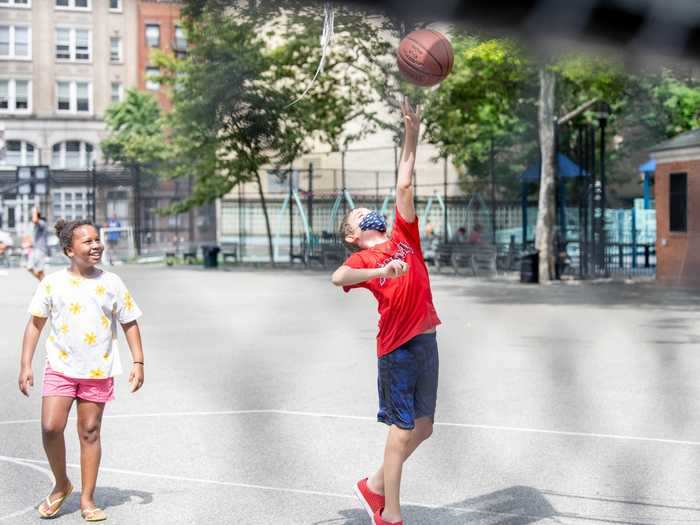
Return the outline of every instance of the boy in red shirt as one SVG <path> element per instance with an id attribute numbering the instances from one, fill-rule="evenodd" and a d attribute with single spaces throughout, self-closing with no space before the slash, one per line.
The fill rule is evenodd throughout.
<path id="1" fill-rule="evenodd" d="M 420 123 L 419 116 L 404 97 L 402 104 L 405 132 L 404 147 L 399 168 L 396 192 L 396 218 L 391 236 L 387 236 L 385 219 L 375 212 L 365 208 L 352 209 L 342 221 L 341 233 L 348 248 L 354 252 L 333 274 L 332 282 L 346 291 L 355 288 L 367 288 L 378 300 L 380 319 L 377 340 L 379 409 L 377 419 L 390 426 L 382 465 L 373 475 L 358 482 L 354 490 L 375 525 L 402 524 L 400 505 L 400 484 L 403 464 L 415 449 L 432 434 L 435 409 L 438 375 L 438 355 L 435 327 L 441 323 L 433 306 L 428 271 L 423 258 L 412 188 L 412 180 Z"/>

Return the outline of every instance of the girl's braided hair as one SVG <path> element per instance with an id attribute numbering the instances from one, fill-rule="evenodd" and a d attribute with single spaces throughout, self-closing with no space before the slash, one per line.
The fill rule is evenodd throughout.
<path id="1" fill-rule="evenodd" d="M 67 221 L 63 219 L 59 219 L 54 226 L 60 245 L 63 250 L 64 254 L 68 255 L 67 250 L 71 247 L 74 230 L 82 226 L 91 226 L 97 228 L 90 220 L 79 220 Z"/>

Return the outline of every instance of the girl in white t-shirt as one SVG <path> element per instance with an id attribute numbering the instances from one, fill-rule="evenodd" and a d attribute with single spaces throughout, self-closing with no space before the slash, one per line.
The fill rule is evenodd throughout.
<path id="1" fill-rule="evenodd" d="M 81 472 L 82 488 L 80 501 L 81 515 L 87 521 L 104 521 L 107 515 L 94 503 L 94 493 L 101 455 L 100 430 L 105 403 L 114 399 L 114 376 L 122 373 L 116 342 L 116 323 L 122 325 L 133 359 L 129 380 L 133 393 L 142 386 L 144 379 L 144 361 L 139 327 L 136 320 L 142 313 L 118 275 L 97 268 L 104 249 L 95 226 L 89 221 L 60 221 L 55 226 L 63 251 L 70 258 L 70 266 L 47 276 L 41 281 L 29 307 L 30 318 L 23 337 L 19 388 L 27 397 L 33 382 L 32 360 L 41 331 L 48 320 L 50 329 L 46 344 L 46 358 L 42 396 L 42 436 L 45 451 L 55 479 L 54 490 L 39 504 L 38 511 L 43 518 L 55 517 L 73 488 L 66 471 L 64 431 L 73 400 L 77 398 L 77 415 L 81 452 Z"/>

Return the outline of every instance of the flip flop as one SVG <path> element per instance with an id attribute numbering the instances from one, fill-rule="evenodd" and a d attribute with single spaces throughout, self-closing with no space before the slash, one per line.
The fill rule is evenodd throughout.
<path id="1" fill-rule="evenodd" d="M 98 508 L 93 508 L 95 509 L 81 510 L 81 515 L 84 520 L 88 522 L 98 522 L 103 521 L 107 519 L 107 515 L 102 509 Z"/>
<path id="2" fill-rule="evenodd" d="M 37 509 L 41 517 L 45 519 L 52 518 L 56 516 L 60 510 L 63 504 L 68 497 L 72 492 L 74 488 L 71 483 L 67 492 L 63 496 L 59 497 L 53 502 L 50 501 L 50 495 L 45 498 L 45 500 L 40 503 Z M 41 509 L 41 503 L 46 503 L 47 509 L 51 509 L 54 505 L 58 504 L 58 505 L 53 512 L 46 512 Z"/>

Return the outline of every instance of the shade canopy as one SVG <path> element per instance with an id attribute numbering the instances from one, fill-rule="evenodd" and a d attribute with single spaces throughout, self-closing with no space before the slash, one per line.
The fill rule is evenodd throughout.
<path id="1" fill-rule="evenodd" d="M 560 153 L 557 155 L 558 163 L 558 174 L 560 177 L 571 178 L 582 176 L 587 176 L 590 174 L 564 154 Z M 520 176 L 521 181 L 526 182 L 538 182 L 540 178 L 541 168 L 541 162 L 538 161 L 527 168 Z"/>
<path id="2" fill-rule="evenodd" d="M 655 159 L 651 159 L 639 166 L 639 171 L 642 173 L 654 173 L 656 169 L 656 161 Z"/>

